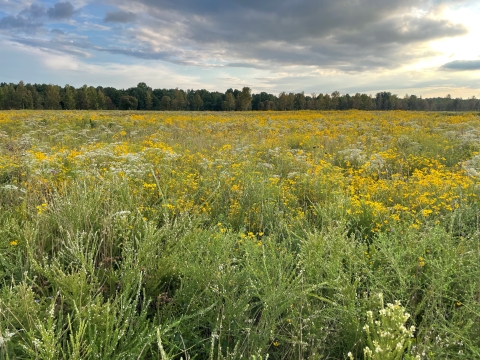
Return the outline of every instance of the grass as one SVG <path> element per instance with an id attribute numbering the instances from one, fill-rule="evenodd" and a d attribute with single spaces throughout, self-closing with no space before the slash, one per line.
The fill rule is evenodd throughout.
<path id="1" fill-rule="evenodd" d="M 476 114 L 463 113 L 453 117 L 438 113 L 391 112 L 187 113 L 68 112 L 13 111 L 0 113 L 0 359 L 302 359 L 377 358 L 368 353 L 397 348 L 396 358 L 480 358 L 480 277 L 478 160 L 480 121 Z"/>

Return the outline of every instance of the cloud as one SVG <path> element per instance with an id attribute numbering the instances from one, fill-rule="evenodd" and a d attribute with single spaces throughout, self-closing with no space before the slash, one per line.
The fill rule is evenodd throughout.
<path id="1" fill-rule="evenodd" d="M 465 71 L 471 71 L 480 70 L 480 60 L 458 60 L 450 62 L 449 62 L 445 64 L 440 68 L 444 70 Z"/>
<path id="2" fill-rule="evenodd" d="M 33 30 L 42 26 L 42 24 L 40 23 L 33 22 L 21 16 L 6 16 L 0 19 L 0 29 L 15 30 Z"/>
<path id="3" fill-rule="evenodd" d="M 46 83 L 63 84 L 67 82 L 73 86 L 78 87 L 84 84 L 95 86 L 112 86 L 118 88 L 127 88 L 133 86 L 143 81 L 155 88 L 173 88 L 178 87 L 184 89 L 205 87 L 205 84 L 199 81 L 198 72 L 191 74 L 183 73 L 162 64 L 153 65 L 149 62 L 136 61 L 132 64 L 122 64 L 111 62 L 90 63 L 78 58 L 67 55 L 57 54 L 46 52 L 36 48 L 6 41 L 0 38 L 0 47 L 4 56 L 0 57 L 0 66 L 13 70 L 5 73 L 4 81 L 17 83 L 20 79 L 32 83 Z M 210 91 L 214 89 L 209 87 Z"/>
<path id="4" fill-rule="evenodd" d="M 79 58 L 91 58 L 91 51 L 94 46 L 86 37 L 62 35 L 57 33 L 57 36 L 49 40 L 37 39 L 31 38 L 15 37 L 10 39 L 11 42 L 27 46 L 36 49 L 40 49 L 47 53 L 58 55 L 72 55 Z"/>
<path id="5" fill-rule="evenodd" d="M 61 2 L 56 4 L 51 8 L 47 8 L 41 4 L 31 4 L 25 8 L 16 15 L 8 15 L 0 19 L 0 29 L 15 31 L 13 33 L 19 33 L 17 31 L 34 32 L 44 26 L 42 20 L 54 20 L 68 19 L 76 12 L 73 6 L 70 2 Z"/>
<path id="6" fill-rule="evenodd" d="M 349 72 L 361 71 L 372 68 L 395 68 L 426 56 L 425 44 L 434 40 L 465 35 L 469 30 L 461 24 L 456 24 L 441 16 L 439 9 L 447 4 L 457 4 L 466 1 L 397 0 L 386 1 L 380 0 L 336 0 L 266 0 L 259 2 L 255 0 L 223 0 L 220 5 L 214 0 L 195 1 L 187 0 L 140 0 L 133 3 L 125 1 L 115 1 L 124 9 L 144 13 L 147 18 L 135 35 L 136 44 L 150 49 L 152 54 L 156 51 L 165 52 L 168 46 L 186 48 L 184 55 L 193 56 L 208 53 L 226 66 L 251 67 L 260 68 L 264 67 L 302 65 L 323 68 L 333 67 Z M 144 57 L 141 53 L 131 52 L 131 56 Z"/>
<path id="7" fill-rule="evenodd" d="M 104 17 L 104 22 L 127 23 L 136 21 L 136 16 L 137 15 L 132 12 L 120 11 L 113 11 L 111 12 L 107 12 L 105 18 Z"/>
<path id="8" fill-rule="evenodd" d="M 14 1 L 10 0 L 0 0 L 0 8 L 3 13 L 10 15 L 14 13 L 16 14 L 24 9 L 31 4 L 31 0 L 18 0 Z"/>
<path id="9" fill-rule="evenodd" d="M 259 69 L 263 69 L 267 68 L 263 65 L 261 64 L 250 63 L 240 62 L 235 62 L 237 63 L 232 62 L 225 65 L 227 67 L 249 68 Z"/>
<path id="10" fill-rule="evenodd" d="M 26 8 L 18 14 L 32 19 L 38 19 L 43 17 L 46 15 L 47 11 L 46 7 L 42 5 L 35 4 L 31 4 L 30 7 Z"/>
<path id="11" fill-rule="evenodd" d="M 61 2 L 54 4 L 53 8 L 49 8 L 48 11 L 48 17 L 51 19 L 56 20 L 67 19 L 73 16 L 75 12 L 75 10 L 72 4 L 68 1 L 64 2 Z"/>
<path id="12" fill-rule="evenodd" d="M 66 35 L 64 31 L 60 29 L 52 29 L 50 32 L 55 35 Z"/>

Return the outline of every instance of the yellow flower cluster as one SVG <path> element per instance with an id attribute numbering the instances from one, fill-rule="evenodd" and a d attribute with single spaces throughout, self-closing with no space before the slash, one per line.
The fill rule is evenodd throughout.
<path id="1" fill-rule="evenodd" d="M 269 224 L 283 222 L 287 226 L 300 221 L 313 221 L 325 210 L 370 233 L 388 231 L 402 222 L 414 228 L 431 221 L 437 222 L 456 209 L 478 204 L 478 182 L 476 164 L 480 141 L 480 120 L 476 114 L 464 113 L 457 115 L 411 112 L 284 112 L 218 113 L 68 112 L 12 111 L 0 113 L 0 141 L 3 146 L 0 155 L 0 180 L 3 185 L 15 185 L 42 200 L 36 207 L 38 215 L 46 211 L 49 193 L 63 191 L 71 181 L 82 179 L 105 182 L 120 178 L 128 182 L 131 195 L 136 197 L 142 216 L 150 218 L 160 211 L 166 211 L 173 216 L 184 213 L 223 221 L 223 229 L 235 227 L 253 235 L 265 231 Z"/>

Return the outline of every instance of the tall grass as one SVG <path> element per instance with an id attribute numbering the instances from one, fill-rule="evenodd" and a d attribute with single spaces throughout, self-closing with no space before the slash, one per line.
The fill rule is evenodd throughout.
<path id="1" fill-rule="evenodd" d="M 478 222 L 478 180 L 473 174 L 478 143 L 474 136 L 480 122 L 472 113 L 457 119 L 436 114 L 308 113 L 245 115 L 177 115 L 173 113 L 148 114 L 1 112 L 0 222 L 0 359 L 314 359 L 369 358 L 367 348 L 398 346 L 398 358 L 480 358 L 480 258 Z M 416 330 L 403 339 L 394 327 Z M 392 334 L 391 344 L 382 337 L 387 333 Z M 82 132 L 72 136 L 71 129 Z"/>

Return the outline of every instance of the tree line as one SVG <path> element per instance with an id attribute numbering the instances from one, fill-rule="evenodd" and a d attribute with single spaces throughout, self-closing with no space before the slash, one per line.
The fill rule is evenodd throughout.
<path id="1" fill-rule="evenodd" d="M 424 98 L 413 95 L 398 96 L 389 92 L 379 92 L 375 96 L 357 93 L 355 95 L 341 94 L 337 91 L 330 94 L 315 94 L 305 95 L 304 93 L 282 92 L 278 95 L 263 92 L 253 95 L 249 86 L 239 90 L 228 89 L 225 93 L 205 90 L 153 89 L 142 82 L 135 87 L 120 90 L 112 87 L 96 87 L 84 85 L 78 89 L 69 85 L 61 86 L 49 84 L 25 84 L 21 80 L 18 84 L 10 83 L 0 83 L 0 110 L 21 109 L 75 110 L 161 110 L 184 111 L 208 111 L 289 110 L 347 110 L 351 109 L 366 110 L 412 110 L 435 111 L 480 111 L 480 101 L 474 97 L 467 99 L 447 97 Z"/>

